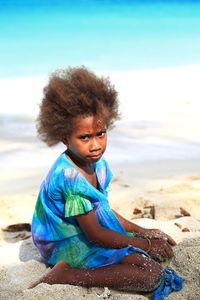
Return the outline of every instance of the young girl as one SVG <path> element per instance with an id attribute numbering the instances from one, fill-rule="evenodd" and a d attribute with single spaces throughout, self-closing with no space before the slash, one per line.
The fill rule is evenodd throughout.
<path id="1" fill-rule="evenodd" d="M 171 246 L 176 244 L 169 236 L 159 230 L 145 229 L 130 222 L 111 209 L 107 197 L 109 184 L 112 178 L 112 174 L 107 163 L 102 157 L 106 149 L 107 139 L 107 131 L 113 124 L 114 120 L 119 119 L 117 93 L 108 79 L 98 77 L 83 67 L 78 68 L 71 68 L 53 73 L 48 84 L 44 90 L 44 95 L 38 120 L 38 131 L 42 140 L 50 146 L 62 141 L 66 146 L 66 151 L 61 154 L 53 165 L 42 184 L 35 209 L 32 225 L 32 232 L 33 240 L 45 261 L 54 267 L 48 273 L 35 283 L 31 287 L 43 282 L 50 284 L 69 284 L 90 287 L 94 286 L 107 287 L 137 291 L 153 291 L 162 283 L 162 290 L 166 280 L 166 275 L 171 281 L 174 277 L 180 279 L 176 274 L 168 270 L 168 275 L 161 268 L 159 261 L 172 257 L 173 253 Z M 180 289 L 180 286 L 174 284 L 174 289 Z"/>

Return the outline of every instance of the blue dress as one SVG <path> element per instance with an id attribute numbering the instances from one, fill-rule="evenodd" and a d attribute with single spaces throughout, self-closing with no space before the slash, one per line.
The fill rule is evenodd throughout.
<path id="1" fill-rule="evenodd" d="M 109 184 L 112 178 L 112 174 L 105 159 L 101 159 L 94 164 L 98 182 L 98 189 L 91 185 L 82 174 L 68 158 L 64 151 L 55 162 L 41 186 L 33 217 L 32 226 L 32 234 L 34 243 L 47 263 L 53 265 L 62 260 L 66 261 L 74 268 L 89 268 L 121 263 L 125 256 L 137 252 L 146 254 L 143 250 L 130 246 L 119 249 L 112 249 L 99 246 L 89 241 L 87 237 L 78 224 L 75 216 L 86 213 L 94 209 L 96 216 L 101 226 L 123 234 L 127 234 L 125 230 L 119 222 L 114 213 L 110 207 L 107 196 Z"/>
<path id="2" fill-rule="evenodd" d="M 41 186 L 34 213 L 32 223 L 32 234 L 34 243 L 47 263 L 53 265 L 62 260 L 68 262 L 72 268 L 87 268 L 98 267 L 121 263 L 125 256 L 135 253 L 140 253 L 149 256 L 146 252 L 130 245 L 124 248 L 118 249 L 107 248 L 101 247 L 89 241 L 87 237 L 78 224 L 75 216 L 94 210 L 97 218 L 101 226 L 126 235 L 126 231 L 120 223 L 111 209 L 107 199 L 108 189 L 112 176 L 111 172 L 106 161 L 103 158 L 94 164 L 98 182 L 98 189 L 91 185 L 70 160 L 69 160 L 64 151 L 55 162 Z M 161 300 L 174 290 L 180 290 L 182 287 L 183 278 L 177 275 L 173 270 L 163 269 L 163 277 L 159 287 L 154 291 L 154 300 Z"/>

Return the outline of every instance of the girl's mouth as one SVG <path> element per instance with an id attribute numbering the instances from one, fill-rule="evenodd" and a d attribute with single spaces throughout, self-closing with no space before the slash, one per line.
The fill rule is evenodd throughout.
<path id="1" fill-rule="evenodd" d="M 92 159 L 96 159 L 101 157 L 102 154 L 100 153 L 96 155 L 89 155 L 88 158 Z"/>

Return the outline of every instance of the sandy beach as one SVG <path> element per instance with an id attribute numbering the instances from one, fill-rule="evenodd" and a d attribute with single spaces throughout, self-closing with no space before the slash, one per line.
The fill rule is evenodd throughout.
<path id="1" fill-rule="evenodd" d="M 199 261 L 200 245 L 200 147 L 199 90 L 195 89 L 198 82 L 194 82 L 194 89 L 187 85 L 189 68 L 185 73 L 180 70 L 155 71 L 143 73 L 111 74 L 112 80 L 119 87 L 123 116 L 122 121 L 116 124 L 116 128 L 109 133 L 108 145 L 105 157 L 109 163 L 113 174 L 113 178 L 110 188 L 109 198 L 112 208 L 131 221 L 148 228 L 158 228 L 170 235 L 176 240 L 177 244 L 174 248 L 174 257 L 164 264 L 177 271 L 177 273 L 185 278 L 183 289 L 179 292 L 172 293 L 167 299 L 195 300 L 199 299 L 200 289 L 200 265 Z M 41 284 L 32 290 L 27 290 L 28 286 L 42 275 L 48 271 L 31 239 L 30 232 L 7 232 L 2 229 L 9 225 L 19 223 L 30 223 L 41 182 L 48 170 L 59 154 L 66 149 L 61 144 L 53 148 L 49 148 L 37 139 L 34 118 L 30 116 L 11 115 L 0 115 L 0 152 L 1 156 L 0 169 L 0 265 L 0 300 L 43 299 L 56 300 L 96 299 L 100 298 L 113 300 L 128 299 L 150 299 L 150 295 L 139 295 L 106 289 L 94 288 L 89 289 L 67 285 L 53 285 Z M 155 85 L 158 81 L 164 85 L 159 88 L 164 89 L 165 77 L 172 86 L 175 77 L 179 79 L 177 93 L 173 89 L 169 89 L 167 93 L 160 93 Z M 136 85 L 135 95 L 128 93 L 133 81 Z M 142 90 L 144 77 L 148 88 Z M 146 108 L 146 96 L 150 100 Z M 132 101 L 132 97 L 137 100 L 137 105 Z M 184 81 L 187 90 L 182 89 Z M 18 84 L 24 85 L 22 79 Z M 150 77 L 152 82 L 147 83 Z M 195 93 L 190 94 L 193 89 Z M 29 83 L 31 88 L 31 79 Z"/>
<path id="2" fill-rule="evenodd" d="M 180 292 L 174 292 L 167 299 L 198 299 L 200 290 L 199 286 L 200 278 L 200 266 L 198 256 L 200 249 L 200 176 L 199 168 L 200 158 L 174 159 L 163 159 L 162 155 L 158 160 L 153 159 L 145 161 L 134 160 L 132 149 L 139 145 L 136 138 L 128 156 L 125 151 L 120 151 L 124 158 L 117 161 L 112 154 L 116 143 L 122 147 L 123 143 L 119 144 L 117 137 L 120 131 L 126 132 L 128 137 L 131 129 L 124 125 L 116 128 L 111 135 L 111 144 L 108 148 L 107 160 L 111 160 L 111 167 L 114 175 L 110 190 L 110 202 L 112 207 L 128 219 L 142 226 L 149 228 L 158 228 L 166 232 L 176 240 L 177 244 L 174 248 L 174 257 L 164 264 L 176 270 L 178 274 L 185 278 L 184 287 Z M 111 290 L 107 288 L 87 288 L 65 285 L 50 286 L 46 284 L 41 284 L 32 290 L 26 289 L 30 284 L 45 273 L 48 269 L 42 260 L 30 237 L 30 232 L 17 232 L 9 233 L 1 230 L 0 241 L 0 251 L 1 263 L 0 280 L 1 300 L 12 299 L 56 299 L 96 299 L 100 298 L 107 299 L 150 299 L 150 295 L 139 295 Z M 5 159 L 2 165 L 1 182 L 0 217 L 0 225 L 1 229 L 8 225 L 23 222 L 30 223 L 40 184 L 46 173 L 51 163 L 64 149 L 62 145 L 49 149 L 35 138 L 34 133 L 32 136 L 24 135 L 23 141 L 16 134 L 14 139 L 11 132 L 1 140 L 2 150 Z M 20 158 L 24 157 L 23 164 Z M 143 130 L 141 134 L 145 135 Z M 147 148 L 151 145 L 147 144 Z"/>
<path id="3" fill-rule="evenodd" d="M 162 263 L 162 267 L 171 268 L 184 278 L 183 289 L 169 295 L 165 300 L 200 300 L 200 90 L 199 86 L 200 70 L 200 1 L 122 1 L 79 0 L 73 1 L 58 1 L 54 0 L 36 1 L 11 0 L 13 1 L 0 1 L 0 50 L 1 54 L 0 73 L 0 269 L 0 300 L 95 300 L 99 299 L 120 300 L 153 300 L 152 293 L 137 293 L 104 288 L 85 288 L 78 286 L 40 284 L 31 290 L 27 288 L 49 270 L 32 241 L 31 232 L 31 222 L 41 184 L 55 160 L 67 149 L 61 143 L 49 149 L 37 136 L 36 122 L 44 92 L 49 94 L 48 81 L 56 70 L 84 66 L 99 77 L 108 78 L 117 92 L 121 119 L 116 121 L 115 127 L 108 132 L 108 144 L 104 156 L 108 163 L 113 174 L 112 181 L 108 189 L 110 206 L 125 218 L 145 228 L 160 229 L 173 238 L 177 244 L 173 247 L 174 255 L 171 259 Z M 86 91 L 87 79 L 81 75 L 82 86 L 79 92 L 84 99 L 89 94 L 96 97 L 98 89 L 105 93 L 103 85 L 93 85 L 93 80 L 88 84 L 94 87 L 94 93 Z M 52 85 L 58 88 L 55 94 L 65 95 L 60 82 L 53 79 Z M 54 115 L 58 122 L 62 118 Z M 73 127 L 69 121 L 66 126 Z M 72 89 L 76 93 L 75 84 Z M 87 106 L 84 111 L 88 114 Z"/>

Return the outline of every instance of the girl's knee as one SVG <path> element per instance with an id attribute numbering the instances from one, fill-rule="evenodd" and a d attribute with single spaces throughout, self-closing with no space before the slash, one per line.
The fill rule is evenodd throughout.
<path id="1" fill-rule="evenodd" d="M 157 263 L 153 261 L 152 261 L 149 266 L 149 267 L 146 271 L 147 278 L 146 281 L 146 291 L 150 292 L 151 291 L 155 290 L 159 285 L 162 279 L 162 270 L 161 266 Z"/>
<path id="2" fill-rule="evenodd" d="M 141 282 L 143 289 L 143 291 L 148 292 L 150 292 L 156 289 L 159 285 L 161 281 L 162 277 L 162 269 L 160 265 L 160 264 L 149 258 L 145 258 L 143 264 L 142 263 L 143 274 L 141 277 Z"/>
<path id="3" fill-rule="evenodd" d="M 139 254 L 135 254 L 133 255 L 127 256 L 125 260 L 124 258 L 124 263 L 132 265 L 132 273 L 131 277 L 136 279 L 132 281 L 130 279 L 130 284 L 131 289 L 146 292 L 150 292 L 156 289 L 159 285 L 161 281 L 162 277 L 162 270 L 160 264 L 148 257 Z M 132 287 L 131 284 L 132 284 L 134 285 Z"/>
<path id="4" fill-rule="evenodd" d="M 133 276 L 131 280 L 131 277 L 129 281 L 129 285 L 128 289 L 131 291 L 147 292 L 151 292 L 153 291 L 159 286 L 162 279 L 162 273 L 161 269 L 147 270 L 149 269 L 145 269 L 141 270 L 138 270 L 138 273 L 135 269 L 132 275 Z"/>

